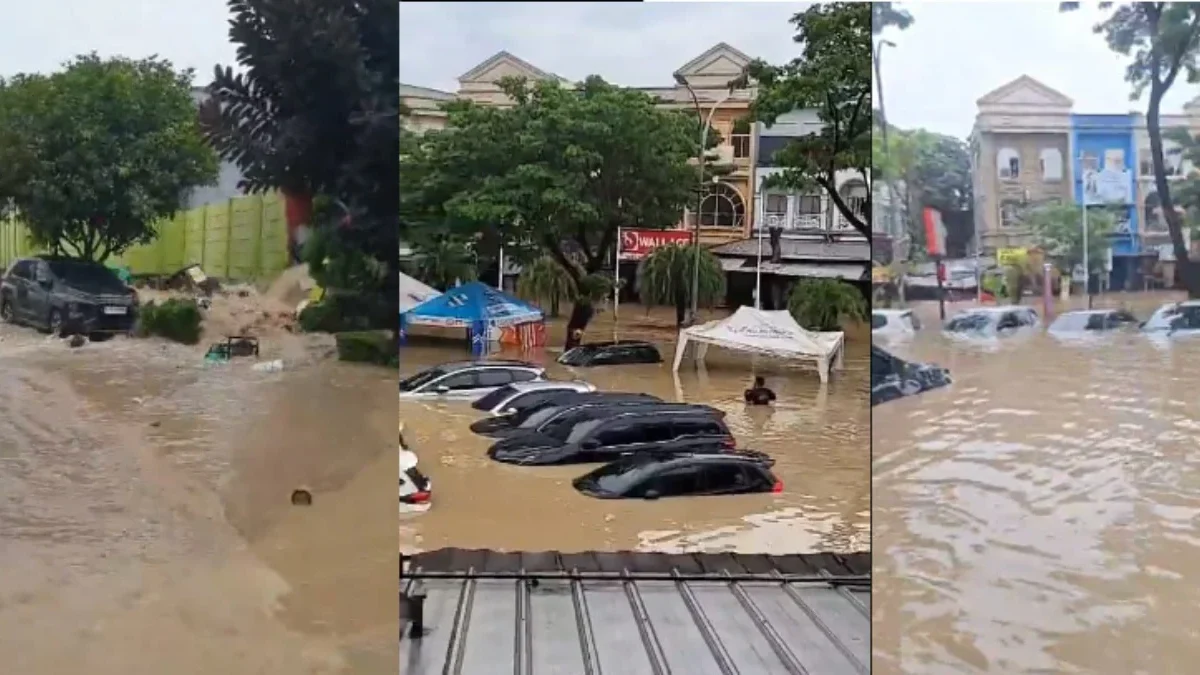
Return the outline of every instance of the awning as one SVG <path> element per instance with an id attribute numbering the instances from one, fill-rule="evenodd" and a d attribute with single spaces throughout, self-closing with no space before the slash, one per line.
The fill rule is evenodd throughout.
<path id="1" fill-rule="evenodd" d="M 720 263 L 724 271 L 736 271 L 742 268 L 747 261 L 739 258 L 719 258 Z"/>
<path id="2" fill-rule="evenodd" d="M 794 277 L 836 279 L 841 279 L 853 281 L 863 280 L 866 275 L 866 265 L 826 265 L 795 263 L 785 263 L 781 264 L 762 262 L 762 273 Z M 754 273 L 756 269 L 752 262 L 746 261 L 749 266 L 739 266 L 735 268 L 725 267 L 727 271 L 747 272 Z"/>

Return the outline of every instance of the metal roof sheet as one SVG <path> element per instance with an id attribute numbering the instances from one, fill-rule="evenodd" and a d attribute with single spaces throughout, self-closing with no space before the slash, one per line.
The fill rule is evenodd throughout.
<path id="1" fill-rule="evenodd" d="M 772 557 L 725 554 L 675 556 L 625 553 L 595 555 L 626 566 L 620 571 L 603 571 L 591 563 L 586 570 L 561 568 L 572 559 L 552 553 L 554 564 L 533 565 L 547 571 L 462 569 L 430 571 L 414 565 L 406 572 L 405 593 L 424 597 L 421 608 L 401 622 L 399 671 L 404 675 L 439 673 L 612 674 L 616 675 L 771 674 L 835 675 L 869 673 L 870 597 L 869 576 L 861 573 L 865 556 L 856 554 L 854 563 L 842 556 L 785 556 L 784 566 L 804 565 L 805 573 L 788 575 L 775 566 L 768 571 L 748 572 L 751 567 L 772 566 Z M 512 567 L 485 563 L 481 568 Z"/>

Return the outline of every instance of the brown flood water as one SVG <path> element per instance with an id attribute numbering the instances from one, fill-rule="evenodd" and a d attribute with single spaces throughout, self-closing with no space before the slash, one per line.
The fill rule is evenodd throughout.
<path id="1" fill-rule="evenodd" d="M 434 485 L 433 506 L 425 513 L 400 515 L 400 547 L 405 552 L 450 546 L 507 550 L 566 550 L 728 551 L 790 553 L 866 550 L 870 541 L 869 410 L 869 367 L 866 331 L 850 340 L 845 370 L 823 388 L 815 371 L 787 367 L 779 362 L 710 349 L 706 368 L 699 370 L 686 358 L 676 379 L 671 372 L 674 332 L 667 312 L 647 316 L 643 307 L 623 307 L 619 338 L 655 338 L 667 364 L 570 369 L 554 364 L 564 337 L 561 323 L 550 328 L 547 351 L 502 354 L 546 363 L 552 378 L 588 380 L 601 390 L 648 392 L 667 400 L 706 403 L 722 410 L 741 447 L 768 452 L 776 459 L 775 473 L 785 485 L 783 494 L 670 499 L 653 502 L 590 499 L 577 493 L 569 482 L 592 466 L 518 467 L 493 462 L 484 455 L 492 440 L 470 432 L 468 424 L 484 415 L 463 402 L 400 402 L 400 417 L 406 426 L 405 434 Z M 442 362 L 470 358 L 460 344 L 402 347 L 400 371 L 403 376 Z M 741 395 L 751 382 L 755 366 L 779 396 L 774 409 L 748 408 Z M 586 341 L 613 339 L 612 315 L 601 315 L 589 326 Z"/>
<path id="2" fill-rule="evenodd" d="M 245 362 L 204 369 L 196 350 L 122 338 L 73 350 L 31 332 L 0 326 L 0 570 L 0 672 L 33 675 L 85 672 L 104 675 L 179 673 L 394 673 L 396 621 L 392 514 L 395 481 L 393 373 L 304 357 L 307 350 L 295 345 L 284 357 L 295 363 L 282 373 L 253 373 Z M 289 493 L 302 484 L 316 495 L 311 507 L 291 507 Z"/>
<path id="3" fill-rule="evenodd" d="M 917 308 L 930 327 L 908 343 L 892 343 L 895 354 L 949 367 L 955 382 L 950 388 L 878 406 L 873 413 L 874 562 L 873 615 L 874 672 L 885 674 L 1044 673 L 1193 673 L 1200 658 L 1200 638 L 1194 620 L 1200 589 L 1191 581 L 1200 562 L 1200 404 L 1200 339 L 1155 342 L 1138 333 L 1113 335 L 1082 343 L 1063 343 L 1041 332 L 1007 341 L 951 342 L 938 334 L 936 304 Z M 1126 305 L 1143 319 L 1171 295 L 1140 294 L 1102 297 L 1096 306 Z"/>

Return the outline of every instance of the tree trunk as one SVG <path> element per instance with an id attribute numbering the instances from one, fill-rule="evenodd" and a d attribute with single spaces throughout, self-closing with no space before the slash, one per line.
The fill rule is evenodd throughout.
<path id="1" fill-rule="evenodd" d="M 551 297 L 550 318 L 559 318 L 560 312 L 559 299 L 557 295 Z"/>
<path id="2" fill-rule="evenodd" d="M 687 298 L 685 294 L 678 290 L 675 294 L 676 326 L 677 330 L 682 328 L 685 320 L 687 308 Z"/>
<path id="3" fill-rule="evenodd" d="M 570 349 L 577 346 L 582 343 L 582 339 L 583 333 L 594 313 L 594 309 L 590 302 L 582 299 L 575 303 L 567 325 L 567 334 L 565 344 L 565 349 Z"/>
<path id="4" fill-rule="evenodd" d="M 1183 238 L 1182 223 L 1179 215 L 1175 210 L 1166 173 L 1160 121 L 1160 113 L 1161 101 L 1167 89 L 1155 78 L 1151 82 L 1150 99 L 1146 118 L 1156 189 L 1165 218 L 1175 255 L 1180 278 L 1190 298 L 1200 298 L 1200 271 L 1190 259 L 1188 250 Z"/>

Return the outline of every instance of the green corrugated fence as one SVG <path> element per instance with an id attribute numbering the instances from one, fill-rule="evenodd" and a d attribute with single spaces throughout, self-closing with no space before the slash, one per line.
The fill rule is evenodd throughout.
<path id="1" fill-rule="evenodd" d="M 168 275 L 190 264 L 200 264 L 208 275 L 223 279 L 249 280 L 274 277 L 288 266 L 287 233 L 283 198 L 277 192 L 264 196 L 245 196 L 179 213 L 172 219 L 157 224 L 158 236 L 151 244 L 135 247 L 109 260 L 110 264 L 128 267 L 134 275 Z M 0 225 L 0 268 L 7 267 L 13 259 L 37 253 L 29 241 L 24 225 L 17 220 L 1 220 Z"/>

